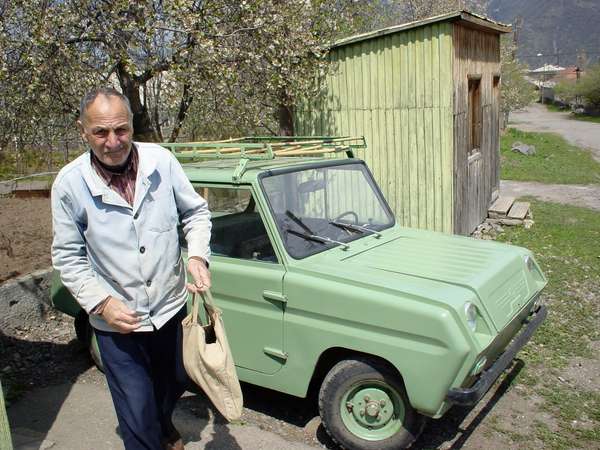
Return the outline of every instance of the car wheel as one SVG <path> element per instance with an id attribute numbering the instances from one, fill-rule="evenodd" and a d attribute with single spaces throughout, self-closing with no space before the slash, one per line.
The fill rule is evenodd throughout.
<path id="1" fill-rule="evenodd" d="M 79 341 L 86 343 L 89 341 L 90 335 L 89 337 L 90 328 L 88 315 L 83 309 L 75 316 L 74 324 L 76 335 Z"/>
<path id="2" fill-rule="evenodd" d="M 99 370 L 103 371 L 103 366 L 97 342 L 96 336 L 92 327 L 90 326 L 87 313 L 82 310 L 75 318 L 74 324 L 77 338 L 87 346 L 92 360 Z"/>
<path id="3" fill-rule="evenodd" d="M 333 440 L 347 450 L 387 450 L 407 448 L 416 440 L 424 425 L 424 418 L 412 408 L 402 382 L 398 375 L 385 365 L 373 359 L 365 358 L 358 358 L 339 362 L 329 372 L 323 381 L 319 394 L 319 410 L 324 427 Z"/>

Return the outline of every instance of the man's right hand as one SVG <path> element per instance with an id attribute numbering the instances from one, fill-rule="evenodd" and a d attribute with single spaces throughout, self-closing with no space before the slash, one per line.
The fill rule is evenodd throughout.
<path id="1" fill-rule="evenodd" d="M 129 333 L 140 327 L 140 320 L 136 313 L 130 309 L 120 300 L 114 297 L 109 297 L 103 307 L 101 315 L 107 323 L 110 326 L 120 333 L 125 334 Z"/>

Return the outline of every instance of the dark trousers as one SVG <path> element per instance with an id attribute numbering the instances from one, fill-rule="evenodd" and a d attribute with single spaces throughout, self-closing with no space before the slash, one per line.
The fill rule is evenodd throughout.
<path id="1" fill-rule="evenodd" d="M 122 439 L 127 450 L 162 450 L 166 438 L 175 432 L 171 419 L 176 402 L 185 390 L 188 380 L 183 364 L 182 353 L 182 331 L 181 322 L 187 313 L 185 306 L 159 330 L 125 334 L 95 330 L 105 372 L 117 416 Z"/>

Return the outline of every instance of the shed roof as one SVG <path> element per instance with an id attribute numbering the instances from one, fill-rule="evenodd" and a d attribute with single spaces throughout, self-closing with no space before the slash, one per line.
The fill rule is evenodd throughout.
<path id="1" fill-rule="evenodd" d="M 420 27 L 439 22 L 451 21 L 454 22 L 461 22 L 470 26 L 491 32 L 500 33 L 507 33 L 511 31 L 511 26 L 509 25 L 494 21 L 486 17 L 462 10 L 460 10 L 428 18 L 423 20 L 410 22 L 344 38 L 335 42 L 330 48 L 340 47 L 354 43 L 371 39 L 411 29 Z"/>

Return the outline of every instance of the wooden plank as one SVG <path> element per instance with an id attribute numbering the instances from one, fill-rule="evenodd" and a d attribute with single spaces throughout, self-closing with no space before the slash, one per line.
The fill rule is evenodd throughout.
<path id="1" fill-rule="evenodd" d="M 506 217 L 508 212 L 512 206 L 515 201 L 515 197 L 499 197 L 494 203 L 488 210 L 489 214 L 497 214 Z"/>
<path id="2" fill-rule="evenodd" d="M 529 210 L 530 206 L 530 202 L 515 202 L 512 206 L 508 213 L 508 218 L 515 219 L 525 219 Z"/>

